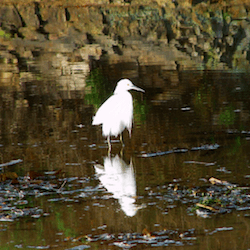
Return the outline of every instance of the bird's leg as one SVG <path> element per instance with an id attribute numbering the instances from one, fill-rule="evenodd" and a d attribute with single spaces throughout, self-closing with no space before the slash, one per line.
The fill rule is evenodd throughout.
<path id="1" fill-rule="evenodd" d="M 123 142 L 122 132 L 120 135 L 120 141 L 122 145 L 123 148 L 125 146 Z"/>
<path id="2" fill-rule="evenodd" d="M 123 153 L 124 147 L 122 147 L 120 151 L 120 155 L 122 159 L 123 157 Z"/>
<path id="3" fill-rule="evenodd" d="M 132 131 L 131 127 L 129 130 L 128 128 L 130 139 L 131 137 L 131 129 Z"/>
<path id="4" fill-rule="evenodd" d="M 110 135 L 108 135 L 107 139 L 109 148 L 108 153 L 109 151 L 109 155 L 111 151 L 111 144 L 110 139 Z"/>

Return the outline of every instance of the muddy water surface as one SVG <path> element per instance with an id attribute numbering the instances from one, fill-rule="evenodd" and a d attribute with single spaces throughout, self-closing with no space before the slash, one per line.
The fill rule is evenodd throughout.
<path id="1" fill-rule="evenodd" d="M 1 105 L 0 156 L 1 166 L 0 201 L 1 205 L 0 240 L 1 249 L 159 249 L 248 249 L 250 245 L 250 206 L 249 202 L 250 154 L 250 83 L 248 74 L 236 72 L 196 71 L 166 71 L 162 65 L 140 66 L 136 64 L 108 64 L 104 61 L 94 65 L 90 72 L 85 72 L 82 66 L 76 69 L 73 78 L 77 83 L 82 78 L 82 85 L 63 85 L 54 74 L 48 75 L 36 70 L 36 65 L 18 81 L 15 72 L 8 70 L 1 72 L 0 101 Z M 126 130 L 124 134 L 125 147 L 123 149 L 118 139 L 112 138 L 112 151 L 109 157 L 107 144 L 101 133 L 101 128 L 91 126 L 92 117 L 99 106 L 112 92 L 117 80 L 123 77 L 128 77 L 138 86 L 145 89 L 145 94 L 133 92 L 134 104 L 134 123 L 131 140 Z M 212 177 L 225 182 L 215 184 L 208 180 Z M 199 207 L 197 203 L 207 205 L 210 209 Z"/>

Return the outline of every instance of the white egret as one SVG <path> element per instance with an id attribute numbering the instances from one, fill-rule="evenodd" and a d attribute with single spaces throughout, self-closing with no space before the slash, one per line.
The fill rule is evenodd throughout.
<path id="1" fill-rule="evenodd" d="M 120 138 L 122 143 L 122 133 L 125 128 L 127 128 L 129 132 L 131 138 L 131 134 L 133 115 L 133 102 L 132 95 L 127 90 L 135 90 L 145 92 L 144 90 L 140 88 L 135 86 L 129 79 L 123 79 L 118 82 L 113 94 L 113 95 L 108 98 L 101 106 L 96 113 L 93 119 L 92 125 L 98 125 L 102 124 L 102 132 L 103 136 L 107 137 L 109 148 L 109 152 L 111 149 L 110 136 L 115 136 L 117 137 L 120 133 Z"/>

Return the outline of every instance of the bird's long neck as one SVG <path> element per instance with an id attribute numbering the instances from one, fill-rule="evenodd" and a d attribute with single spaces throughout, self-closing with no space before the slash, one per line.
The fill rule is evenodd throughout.
<path id="1" fill-rule="evenodd" d="M 117 91 L 117 88 L 115 89 L 113 94 L 115 95 L 120 93 L 118 89 Z"/>

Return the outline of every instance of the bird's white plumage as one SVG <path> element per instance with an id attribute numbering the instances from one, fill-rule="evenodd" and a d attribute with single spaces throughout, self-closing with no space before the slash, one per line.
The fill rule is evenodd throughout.
<path id="1" fill-rule="evenodd" d="M 130 93 L 126 91 L 123 92 L 119 94 L 116 94 L 112 95 L 109 99 L 104 102 L 97 112 L 93 120 L 93 125 L 97 125 L 102 124 L 103 137 L 104 136 L 112 135 L 116 136 L 120 134 L 126 127 L 130 133 L 132 125 L 133 113 L 132 97 Z"/>
<path id="2" fill-rule="evenodd" d="M 126 127 L 131 135 L 132 122 L 133 118 L 133 100 L 131 94 L 127 91 L 132 89 L 143 92 L 145 91 L 135 86 L 129 79 L 123 79 L 118 82 L 113 95 L 106 100 L 101 106 L 98 110 L 95 116 L 94 116 L 92 124 L 97 125 L 102 124 L 102 128 L 103 136 L 109 137 L 113 135 L 113 136 L 117 136 L 122 133 Z"/>

